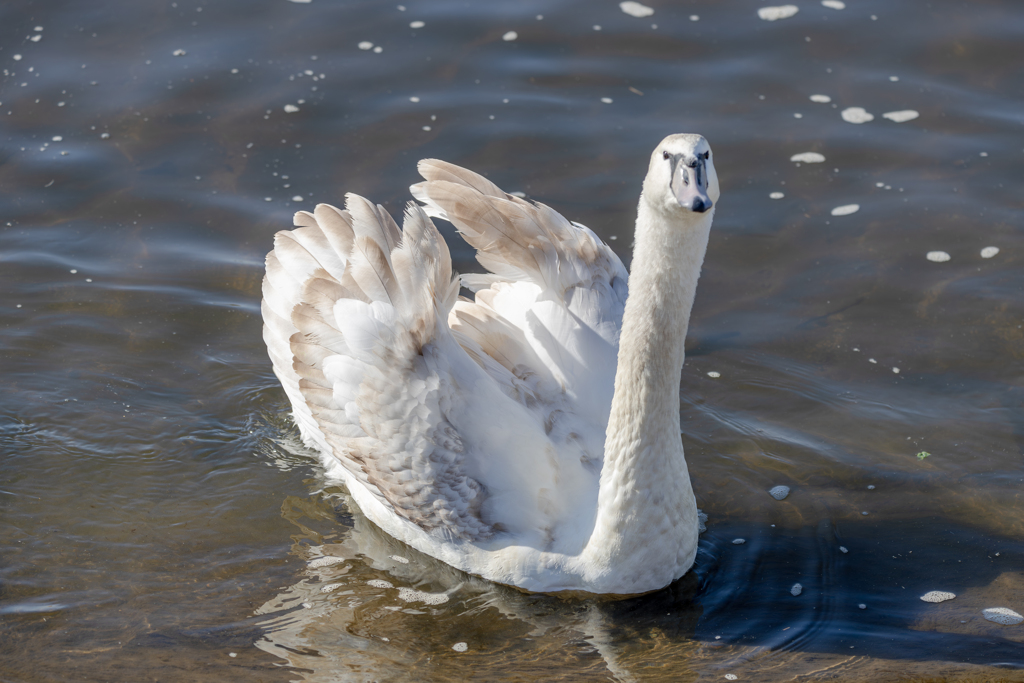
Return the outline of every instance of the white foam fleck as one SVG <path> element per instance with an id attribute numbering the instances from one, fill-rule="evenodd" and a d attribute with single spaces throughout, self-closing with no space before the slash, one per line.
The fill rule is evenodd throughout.
<path id="1" fill-rule="evenodd" d="M 422 126 L 422 130 L 427 131 L 432 131 L 431 126 L 427 125 L 423 125 L 425 126 Z"/>
<path id="2" fill-rule="evenodd" d="M 772 488 L 769 493 L 774 499 L 780 501 L 784 499 L 788 496 L 790 492 L 790 488 L 784 485 L 780 485 Z"/>
<path id="3" fill-rule="evenodd" d="M 850 107 L 841 111 L 841 116 L 844 121 L 855 124 L 860 124 L 872 121 L 874 116 L 861 107 Z"/>
<path id="4" fill-rule="evenodd" d="M 374 45 L 371 41 L 362 41 L 356 46 L 361 50 L 367 50 L 367 51 L 372 49 Z"/>
<path id="5" fill-rule="evenodd" d="M 51 141 L 58 142 L 62 141 L 62 136 L 57 135 L 59 136 L 53 136 Z"/>
<path id="6" fill-rule="evenodd" d="M 843 554 L 847 554 L 849 552 L 847 548 L 844 546 L 840 546 L 839 549 Z"/>
<path id="7" fill-rule="evenodd" d="M 602 97 L 601 100 L 602 103 L 609 104 L 613 103 L 613 99 L 608 97 Z"/>
<path id="8" fill-rule="evenodd" d="M 821 94 L 812 94 L 809 98 L 811 102 L 820 103 L 831 103 L 831 97 L 827 95 Z"/>
<path id="9" fill-rule="evenodd" d="M 443 604 L 449 601 L 449 596 L 444 593 L 429 593 L 408 588 L 400 588 L 398 598 L 406 602 L 422 602 L 426 604 L 433 605 Z"/>
<path id="10" fill-rule="evenodd" d="M 409 564 L 409 560 L 402 556 L 395 555 L 391 555 L 390 558 L 391 559 L 402 564 Z M 425 127 L 426 130 L 429 130 L 429 127 Z"/>
<path id="11" fill-rule="evenodd" d="M 413 21 L 409 23 L 410 28 L 417 29 L 422 28 L 425 26 L 425 22 L 417 20 L 418 21 Z"/>
<path id="12" fill-rule="evenodd" d="M 375 46 L 372 51 L 376 54 L 378 54 L 382 53 L 383 49 L 381 46 Z"/>
<path id="13" fill-rule="evenodd" d="M 712 378 L 720 378 L 721 376 L 720 372 L 714 371 L 711 371 L 707 372 L 707 375 Z"/>
<path id="14" fill-rule="evenodd" d="M 864 610 L 867 607 L 865 603 L 859 603 L 858 605 L 859 609 L 860 609 Z"/>
<path id="15" fill-rule="evenodd" d="M 741 545 L 746 543 L 744 542 L 746 542 L 744 538 L 737 538 L 732 541 L 732 544 L 737 545 Z"/>
<path id="16" fill-rule="evenodd" d="M 894 366 L 892 369 L 892 370 L 894 374 L 898 374 L 900 373 L 900 369 L 899 368 Z"/>
<path id="17" fill-rule="evenodd" d="M 309 4 L 313 1 L 311 0 L 289 0 L 292 2 L 298 4 Z"/>
<path id="18" fill-rule="evenodd" d="M 700 18 L 699 15 L 689 15 L 689 20 L 693 22 L 699 21 Z"/>
<path id="19" fill-rule="evenodd" d="M 316 568 L 330 566 L 344 562 L 344 558 L 329 556 L 324 556 L 311 560 L 308 564 L 308 568 Z"/>
<path id="20" fill-rule="evenodd" d="M 296 195 L 292 197 L 292 201 L 296 202 L 300 202 L 303 201 L 303 197 L 300 195 Z"/>
<path id="21" fill-rule="evenodd" d="M 509 31 L 502 35 L 502 40 L 508 42 L 515 41 L 518 37 L 517 32 L 513 31 Z"/>
<path id="22" fill-rule="evenodd" d="M 420 98 L 416 96 L 411 96 L 409 99 L 410 102 L 416 103 L 420 102 Z"/>
<path id="23" fill-rule="evenodd" d="M 173 57 L 174 56 L 183 56 L 187 54 L 185 50 L 183 49 L 177 49 L 172 52 Z"/>
<path id="24" fill-rule="evenodd" d="M 14 54 L 12 57 L 14 61 L 19 61 L 22 59 L 22 55 L 20 54 Z"/>
<path id="25" fill-rule="evenodd" d="M 980 152 L 979 155 L 981 157 L 987 157 L 989 153 L 985 152 Z"/>
<path id="26" fill-rule="evenodd" d="M 889 79 L 892 82 L 897 82 L 899 81 L 899 77 L 894 75 L 895 76 L 890 76 Z"/>
<path id="27" fill-rule="evenodd" d="M 821 4 L 826 7 L 836 10 L 842 10 L 846 7 L 845 3 L 840 0 L 822 0 Z"/>
<path id="28" fill-rule="evenodd" d="M 794 118 L 801 119 L 803 118 L 803 115 L 800 113 L 795 113 L 793 114 Z"/>
<path id="29" fill-rule="evenodd" d="M 785 197 L 784 193 L 777 191 L 776 191 L 769 194 L 770 198 L 775 200 L 784 198 Z"/>
<path id="30" fill-rule="evenodd" d="M 950 260 L 951 256 L 947 252 L 941 251 L 931 251 L 926 254 L 926 258 L 930 261 L 935 262 L 945 262 Z"/>
<path id="31" fill-rule="evenodd" d="M 912 110 L 902 110 L 883 113 L 882 117 L 897 123 L 900 123 L 913 120 L 919 117 L 919 112 Z"/>
<path id="32" fill-rule="evenodd" d="M 832 216 L 843 216 L 852 214 L 857 212 L 860 208 L 859 204 L 851 204 L 847 205 L 844 205 L 833 208 L 830 212 Z"/>
<path id="33" fill-rule="evenodd" d="M 33 42 L 38 42 L 41 40 L 42 36 L 38 34 L 33 36 L 29 39 Z"/>
<path id="34" fill-rule="evenodd" d="M 299 107 L 292 104 L 285 104 L 283 110 L 287 113 L 294 113 L 300 111 Z"/>
<path id="35" fill-rule="evenodd" d="M 372 587 L 385 589 L 388 588 L 393 588 L 393 584 L 385 580 L 379 579 L 372 579 L 367 581 L 367 584 Z"/>
<path id="36" fill-rule="evenodd" d="M 342 584 L 332 584 L 321 587 L 321 593 L 329 593 L 342 587 Z"/>
<path id="37" fill-rule="evenodd" d="M 819 153 L 813 152 L 805 152 L 794 155 L 790 157 L 790 162 L 817 163 L 821 163 L 825 161 L 825 157 Z"/>
<path id="38" fill-rule="evenodd" d="M 1000 607 L 983 609 L 982 612 L 984 618 L 990 621 L 1004 625 L 1013 625 L 1020 624 L 1024 619 L 1020 614 L 1008 608 Z"/>
<path id="39" fill-rule="evenodd" d="M 956 595 L 950 592 L 940 591 L 930 591 L 920 597 L 920 600 L 931 603 L 940 603 L 945 601 L 954 599 Z"/>
<path id="40" fill-rule="evenodd" d="M 627 14 L 634 17 L 641 18 L 653 15 L 655 10 L 638 2 L 630 1 L 621 2 L 619 6 L 622 11 Z"/>
<path id="41" fill-rule="evenodd" d="M 802 592 L 803 588 L 800 583 L 796 583 L 791 587 L 790 591 L 793 596 L 799 596 Z"/>
<path id="42" fill-rule="evenodd" d="M 799 10 L 798 6 L 792 5 L 765 7 L 758 9 L 758 15 L 762 20 L 771 21 L 788 18 L 794 16 Z"/>
<path id="43" fill-rule="evenodd" d="M 992 258 L 997 255 L 1000 251 L 999 247 L 989 246 L 982 249 L 980 253 L 981 257 L 987 259 Z"/>
<path id="44" fill-rule="evenodd" d="M 457 642 L 452 646 L 452 650 L 459 652 L 466 652 L 468 648 L 467 643 L 463 642 Z"/>
<path id="45" fill-rule="evenodd" d="M 733 674 L 729 673 L 731 674 L 725 674 L 724 677 L 727 680 L 737 680 L 737 675 Z"/>

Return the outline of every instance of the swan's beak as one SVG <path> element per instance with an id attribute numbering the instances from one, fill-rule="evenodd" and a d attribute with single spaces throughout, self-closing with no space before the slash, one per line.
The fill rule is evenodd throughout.
<path id="1" fill-rule="evenodd" d="M 707 184 L 706 161 L 701 157 L 690 156 L 689 158 L 679 157 L 674 165 L 674 170 L 671 181 L 671 189 L 679 204 L 684 209 L 698 213 L 703 213 L 709 210 L 713 204 L 707 193 Z"/>

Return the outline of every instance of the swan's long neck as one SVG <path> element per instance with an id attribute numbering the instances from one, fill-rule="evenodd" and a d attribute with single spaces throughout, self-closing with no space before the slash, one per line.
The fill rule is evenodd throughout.
<path id="1" fill-rule="evenodd" d="M 616 572 L 644 572 L 648 563 L 660 563 L 667 572 L 673 569 L 665 564 L 685 565 L 672 579 L 692 563 L 697 541 L 697 512 L 680 438 L 679 391 L 686 332 L 714 212 L 669 217 L 654 208 L 641 196 L 638 212 L 632 268 L 620 339 L 614 394 L 607 431 L 596 524 L 586 552 L 595 560 L 617 566 Z"/>

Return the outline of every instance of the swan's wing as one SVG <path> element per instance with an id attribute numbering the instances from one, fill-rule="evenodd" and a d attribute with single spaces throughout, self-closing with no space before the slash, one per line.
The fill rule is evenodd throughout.
<path id="1" fill-rule="evenodd" d="M 589 484 L 579 447 L 557 448 L 543 422 L 554 406 L 526 407 L 528 388 L 471 340 L 448 327 L 447 319 L 457 299 L 458 281 L 452 277 L 449 250 L 422 209 L 410 204 L 401 234 L 385 210 L 351 194 L 345 212 L 326 205 L 296 215 L 297 230 L 277 233 L 274 250 L 268 255 L 263 304 L 264 334 L 275 370 L 292 403 L 296 421 L 306 442 L 338 460 L 356 482 L 405 522 L 446 539 L 480 540 L 500 529 L 543 538 L 575 497 L 571 487 Z M 560 478 L 579 484 L 559 486 Z"/>
<path id="2" fill-rule="evenodd" d="M 426 180 L 410 188 L 414 196 L 426 205 L 427 214 L 450 221 L 477 251 L 477 258 L 490 274 L 462 276 L 463 285 L 476 292 L 475 302 L 461 301 L 454 308 L 451 323 L 514 374 L 536 386 L 537 394 L 547 398 L 564 391 L 569 408 L 603 435 L 612 399 L 619 333 L 627 291 L 627 272 L 619 257 L 588 228 L 571 222 L 549 207 L 506 194 L 486 178 L 465 169 L 439 160 L 422 160 L 418 168 Z"/>

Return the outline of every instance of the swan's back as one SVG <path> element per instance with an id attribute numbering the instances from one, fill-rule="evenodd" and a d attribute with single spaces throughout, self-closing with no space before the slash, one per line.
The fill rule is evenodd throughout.
<path id="1" fill-rule="evenodd" d="M 424 207 L 408 206 L 401 231 L 383 208 L 350 194 L 344 211 L 324 204 L 295 216 L 296 230 L 278 233 L 267 263 L 263 307 L 265 341 L 304 440 L 340 468 L 356 500 L 371 519 L 397 538 L 467 571 L 488 575 L 480 550 L 519 546 L 554 552 L 579 552 L 592 530 L 627 276 L 620 259 L 587 228 L 570 223 L 551 208 L 507 195 L 484 177 L 444 162 L 425 159 L 418 167 L 426 180 L 412 188 Z M 429 216 L 449 219 L 472 246 L 489 274 L 464 276 L 461 283 L 477 293 L 474 301 L 459 297 L 448 249 Z"/>

